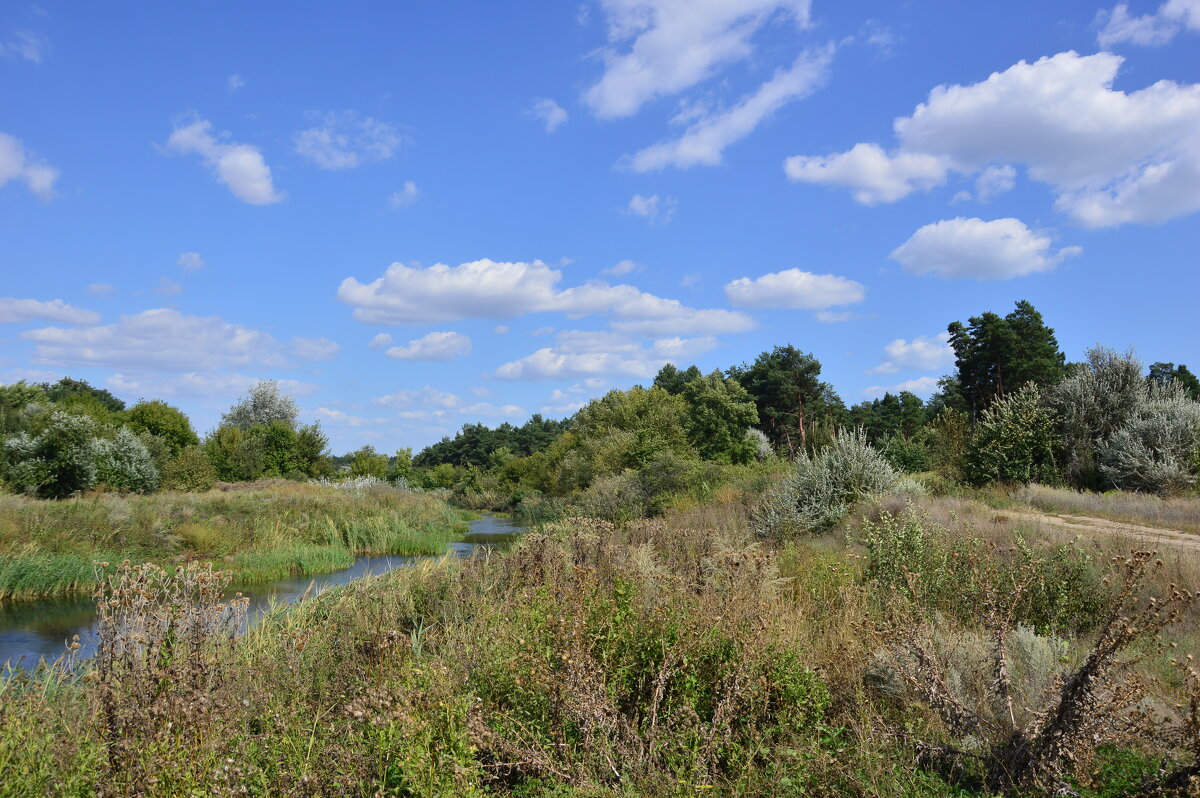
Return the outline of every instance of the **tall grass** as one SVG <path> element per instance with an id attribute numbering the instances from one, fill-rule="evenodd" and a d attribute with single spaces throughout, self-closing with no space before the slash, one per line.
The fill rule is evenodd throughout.
<path id="1" fill-rule="evenodd" d="M 238 582 L 259 582 L 292 574 L 312 574 L 347 567 L 356 555 L 424 555 L 441 553 L 446 543 L 465 531 L 462 514 L 435 497 L 380 487 L 350 492 L 314 485 L 278 482 L 199 494 L 166 492 L 146 496 L 99 494 L 52 502 L 0 494 L 0 599 L 23 599 L 90 592 L 95 583 L 92 565 L 95 560 L 169 563 L 210 559 L 236 571 Z"/>

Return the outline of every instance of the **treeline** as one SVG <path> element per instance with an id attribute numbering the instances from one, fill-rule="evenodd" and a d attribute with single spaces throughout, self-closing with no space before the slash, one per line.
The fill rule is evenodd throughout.
<path id="1" fill-rule="evenodd" d="M 259 382 L 223 416 L 221 424 L 201 441 L 184 412 L 161 400 L 141 401 L 129 407 L 108 391 L 69 377 L 56 383 L 30 384 L 20 382 L 0 387 L 0 479 L 10 490 L 46 498 L 62 498 L 93 489 L 146 493 L 162 488 L 196 491 L 211 489 L 217 480 L 234 481 L 273 477 L 297 479 L 332 475 L 327 439 L 318 424 L 299 425 L 297 404 L 272 382 Z"/>

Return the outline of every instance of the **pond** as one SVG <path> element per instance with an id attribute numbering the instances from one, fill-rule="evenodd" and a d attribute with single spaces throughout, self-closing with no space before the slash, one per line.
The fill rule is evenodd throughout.
<path id="1" fill-rule="evenodd" d="M 77 634 L 81 640 L 81 656 L 88 656 L 95 645 L 94 636 L 95 607 L 91 599 L 60 598 L 23 602 L 0 602 L 0 670 L 5 662 L 32 668 L 40 660 L 53 661 L 66 652 L 66 644 Z M 250 614 L 260 613 L 272 605 L 291 603 L 311 590 L 312 594 L 370 575 L 378 575 L 431 557 L 372 556 L 357 558 L 350 567 L 340 571 L 313 576 L 294 577 L 270 583 L 236 587 L 243 595 L 250 597 Z M 460 556 L 506 544 L 523 530 L 504 516 L 486 515 L 469 522 L 469 530 L 462 539 L 448 544 L 446 552 Z"/>

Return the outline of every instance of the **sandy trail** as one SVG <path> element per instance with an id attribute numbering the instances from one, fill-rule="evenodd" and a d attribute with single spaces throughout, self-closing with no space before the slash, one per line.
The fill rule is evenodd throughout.
<path id="1" fill-rule="evenodd" d="M 1139 525 L 1129 522 L 1087 516 L 1004 510 L 1000 514 L 1012 518 L 1032 521 L 1081 533 L 1101 533 L 1122 536 L 1150 546 L 1166 546 L 1185 549 L 1195 553 L 1200 553 L 1200 536 L 1181 531 Z"/>

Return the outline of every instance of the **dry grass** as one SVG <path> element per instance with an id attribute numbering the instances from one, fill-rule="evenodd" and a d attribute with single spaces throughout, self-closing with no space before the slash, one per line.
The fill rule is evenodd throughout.
<path id="1" fill-rule="evenodd" d="M 1043 512 L 1094 517 L 1186 532 L 1200 535 L 1200 496 L 1161 497 L 1149 494 L 1114 491 L 1099 493 L 1051 487 L 1034 484 L 998 494 L 992 491 L 991 496 L 1001 496 L 1001 506 L 1023 506 Z"/>

